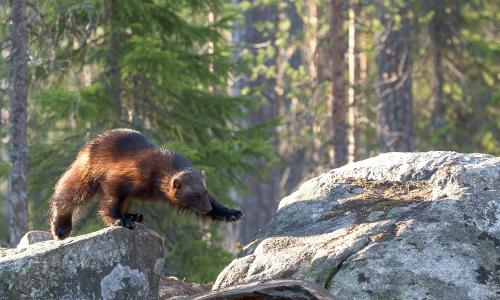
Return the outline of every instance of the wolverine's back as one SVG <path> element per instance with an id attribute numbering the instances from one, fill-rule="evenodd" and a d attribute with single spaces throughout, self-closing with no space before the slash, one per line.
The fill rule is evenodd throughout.
<path id="1" fill-rule="evenodd" d="M 84 147 L 84 151 L 88 151 L 89 157 L 96 158 L 104 155 L 107 158 L 113 157 L 118 159 L 124 156 L 133 156 L 146 149 L 152 149 L 156 148 L 139 132 L 131 129 L 124 129 L 120 128 L 107 131 L 97 137 L 91 141 Z"/>

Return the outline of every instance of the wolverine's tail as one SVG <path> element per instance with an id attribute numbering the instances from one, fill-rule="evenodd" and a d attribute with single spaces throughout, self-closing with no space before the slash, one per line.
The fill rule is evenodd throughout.
<path id="1" fill-rule="evenodd" d="M 60 178 L 55 187 L 54 193 L 51 198 L 50 205 L 50 218 L 51 232 L 54 239 L 64 239 L 70 235 L 72 230 L 72 221 L 77 208 L 81 205 L 88 199 L 92 197 L 96 194 L 98 188 L 98 184 L 92 175 L 88 165 L 88 159 L 81 153 L 71 166 Z"/>

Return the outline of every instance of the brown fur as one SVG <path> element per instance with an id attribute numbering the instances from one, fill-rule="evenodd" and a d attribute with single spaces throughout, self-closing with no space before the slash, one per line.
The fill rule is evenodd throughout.
<path id="1" fill-rule="evenodd" d="M 198 214 L 217 220 L 235 221 L 243 217 L 241 212 L 225 207 L 216 201 L 208 192 L 206 188 L 204 172 L 199 172 L 182 156 L 172 151 L 158 148 L 149 143 L 141 133 L 128 129 L 114 129 L 104 133 L 88 143 L 81 149 L 76 159 L 58 181 L 51 199 L 51 230 L 54 238 L 63 239 L 70 235 L 72 228 L 72 220 L 77 209 L 90 199 L 97 195 L 101 198 L 100 207 L 102 218 L 106 225 L 120 225 L 132 229 L 135 222 L 142 222 L 142 215 L 130 214 L 131 201 L 138 199 L 144 201 L 156 201 L 163 200 L 179 206 L 184 210 L 193 210 Z"/>

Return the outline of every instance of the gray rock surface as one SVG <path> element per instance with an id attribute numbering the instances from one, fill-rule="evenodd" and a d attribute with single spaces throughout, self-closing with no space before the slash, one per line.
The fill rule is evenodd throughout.
<path id="1" fill-rule="evenodd" d="M 62 241 L 56 241 L 52 240 L 38 243 L 21 248 L 10 249 L 0 252 L 0 299 L 158 299 L 158 283 L 163 264 L 164 251 L 163 240 L 158 234 L 138 223 L 136 230 L 131 230 L 120 227 L 110 227 L 90 234 L 69 238 Z"/>
<path id="2" fill-rule="evenodd" d="M 225 288 L 218 290 L 197 295 L 175 297 L 169 298 L 172 300 L 188 299 L 193 300 L 254 300 L 271 299 L 276 300 L 284 299 L 307 300 L 333 300 L 333 297 L 323 288 L 313 283 L 300 280 L 269 280 L 271 281 L 249 283 Z"/>
<path id="3" fill-rule="evenodd" d="M 482 154 L 461 154 L 453 152 L 428 152 L 424 153 L 389 153 L 332 170 L 303 184 L 297 191 L 282 200 L 273 219 L 219 276 L 213 287 L 215 289 L 232 285 L 270 279 L 286 278 L 310 280 L 326 288 L 338 299 L 500 299 L 500 158 Z"/>

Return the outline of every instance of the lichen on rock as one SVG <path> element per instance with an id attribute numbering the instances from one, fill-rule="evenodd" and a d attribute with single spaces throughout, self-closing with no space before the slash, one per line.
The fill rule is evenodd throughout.
<path id="1" fill-rule="evenodd" d="M 144 299 L 151 298 L 149 284 L 145 274 L 138 270 L 132 269 L 128 266 L 123 266 L 119 263 L 111 272 L 102 279 L 100 283 L 101 289 L 101 294 L 103 299 L 114 299 L 131 298 Z"/>

